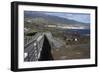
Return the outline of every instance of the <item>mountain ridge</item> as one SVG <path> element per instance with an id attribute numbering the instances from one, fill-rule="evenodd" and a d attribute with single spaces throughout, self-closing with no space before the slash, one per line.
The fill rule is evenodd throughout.
<path id="1" fill-rule="evenodd" d="M 60 17 L 51 15 L 48 15 L 44 13 L 38 12 L 24 12 L 24 18 L 29 18 L 35 20 L 33 19 L 39 18 L 37 19 L 42 18 L 40 19 L 44 20 L 45 23 L 47 19 L 48 23 L 49 22 L 60 24 L 64 25 L 62 24 L 64 24 L 76 26 L 84 26 L 88 28 L 89 28 L 89 23 L 77 22 L 79 21 L 72 20 L 65 18 Z"/>

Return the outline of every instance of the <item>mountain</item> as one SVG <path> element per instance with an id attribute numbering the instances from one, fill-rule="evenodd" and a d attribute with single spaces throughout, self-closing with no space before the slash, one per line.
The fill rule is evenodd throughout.
<path id="1" fill-rule="evenodd" d="M 79 26 L 83 26 L 87 28 L 89 28 L 89 23 L 77 22 L 79 21 L 71 20 L 69 19 L 56 16 L 46 14 L 42 12 L 35 12 L 29 11 L 25 11 L 24 14 L 24 18 L 28 18 L 33 20 L 37 20 L 38 18 L 38 22 L 40 20 L 43 22 L 53 23 L 65 25 L 67 24 L 68 25 Z"/>

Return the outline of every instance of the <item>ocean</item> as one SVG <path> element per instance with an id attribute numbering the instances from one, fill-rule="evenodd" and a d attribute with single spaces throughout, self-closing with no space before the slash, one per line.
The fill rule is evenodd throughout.
<path id="1" fill-rule="evenodd" d="M 66 32 L 75 33 L 76 32 L 81 35 L 90 35 L 90 29 L 67 29 L 65 30 Z"/>

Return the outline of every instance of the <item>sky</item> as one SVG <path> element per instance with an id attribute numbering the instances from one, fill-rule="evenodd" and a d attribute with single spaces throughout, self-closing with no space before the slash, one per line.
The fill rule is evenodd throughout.
<path id="1" fill-rule="evenodd" d="M 40 14 L 44 14 L 54 16 L 56 16 L 69 19 L 74 20 L 80 22 L 86 23 L 90 23 L 90 14 L 86 13 L 74 13 L 60 12 L 51 12 L 37 11 L 24 11 L 27 13 L 33 13 L 34 14 L 35 13 Z"/>
<path id="2" fill-rule="evenodd" d="M 56 16 L 65 18 L 74 20 L 85 23 L 90 23 L 90 14 L 84 13 L 71 13 L 59 12 L 44 12 L 44 14 Z"/>

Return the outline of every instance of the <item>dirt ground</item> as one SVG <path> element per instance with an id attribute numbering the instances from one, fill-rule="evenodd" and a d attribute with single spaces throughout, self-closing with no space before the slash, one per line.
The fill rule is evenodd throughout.
<path id="1" fill-rule="evenodd" d="M 90 44 L 89 40 L 86 40 L 84 43 L 82 38 L 81 43 L 79 40 L 78 44 L 70 44 L 64 45 L 59 48 L 53 48 L 51 51 L 52 55 L 55 61 L 56 60 L 61 60 L 74 59 L 85 59 L 90 58 Z M 74 43 L 75 43 L 75 42 L 74 41 Z"/>

